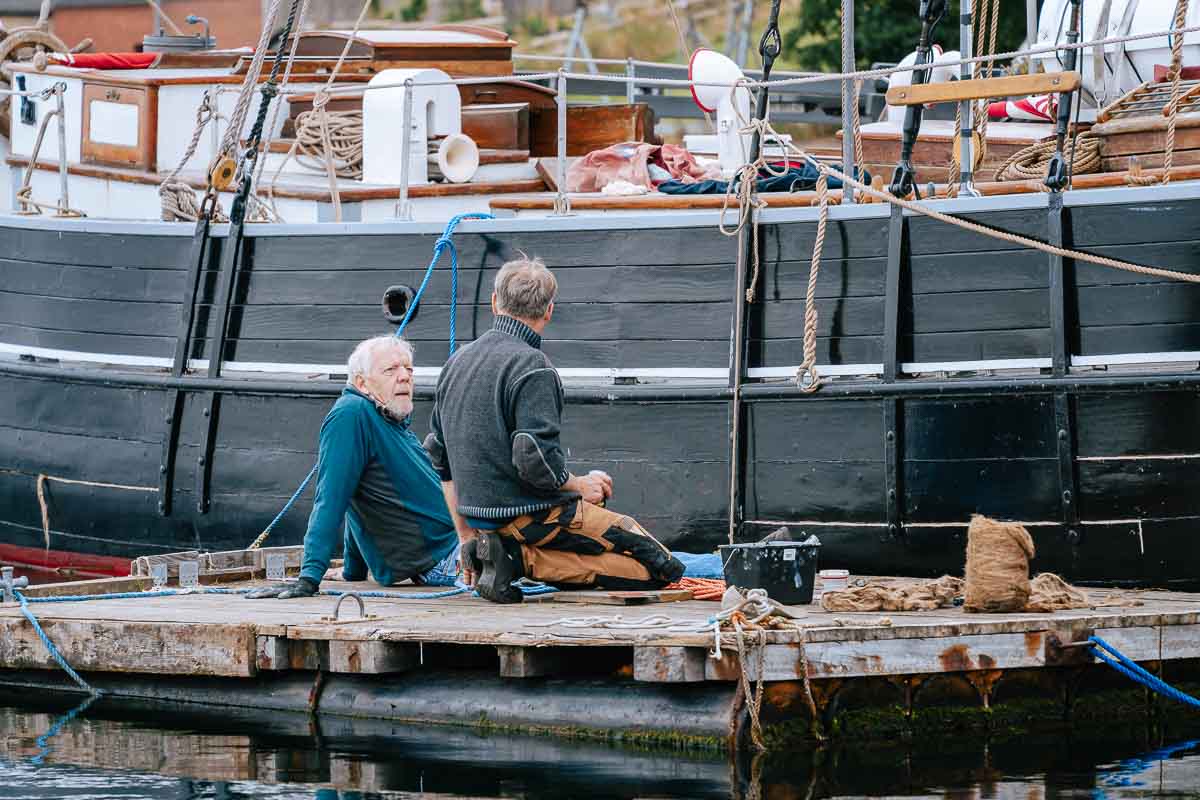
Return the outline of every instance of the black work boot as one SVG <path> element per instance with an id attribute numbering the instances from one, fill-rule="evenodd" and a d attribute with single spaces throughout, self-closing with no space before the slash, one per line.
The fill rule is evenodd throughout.
<path id="1" fill-rule="evenodd" d="M 472 563 L 478 563 L 478 567 L 475 587 L 481 596 L 492 602 L 509 604 L 523 602 L 523 595 L 519 588 L 511 584 L 524 576 L 524 566 L 522 562 L 518 543 L 514 542 L 515 547 L 507 547 L 503 537 L 499 533 L 487 532 L 479 534 L 475 539 L 475 548 Z"/>

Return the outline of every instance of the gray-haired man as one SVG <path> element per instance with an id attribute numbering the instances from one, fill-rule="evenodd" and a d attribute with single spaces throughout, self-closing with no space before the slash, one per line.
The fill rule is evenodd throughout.
<path id="1" fill-rule="evenodd" d="M 312 596 L 316 593 L 341 540 L 345 557 L 341 578 L 352 581 L 364 580 L 369 572 L 378 584 L 389 585 L 408 579 L 420 584 L 449 585 L 457 573 L 458 545 L 452 521 L 446 509 L 439 481 L 419 440 L 408 428 L 412 410 L 413 362 L 410 344 L 390 334 L 362 341 L 349 357 L 347 386 L 327 416 L 320 430 L 316 494 L 306 533 L 300 577 L 296 584 L 269 587 L 247 595 L 252 599 Z"/>
<path id="2" fill-rule="evenodd" d="M 425 445 L 442 480 L 445 497 L 462 545 L 464 568 L 482 596 L 496 602 L 520 602 L 522 594 L 511 582 L 524 576 L 560 586 L 620 588 L 658 588 L 681 578 L 685 566 L 632 519 L 600 507 L 612 494 L 612 478 L 597 470 L 580 477 L 568 471 L 560 434 L 564 395 L 559 375 L 541 348 L 541 334 L 552 319 L 557 280 L 539 259 L 523 258 L 504 264 L 496 278 L 492 298 L 493 328 L 455 353 L 445 365 L 438 382 L 435 408 Z"/>

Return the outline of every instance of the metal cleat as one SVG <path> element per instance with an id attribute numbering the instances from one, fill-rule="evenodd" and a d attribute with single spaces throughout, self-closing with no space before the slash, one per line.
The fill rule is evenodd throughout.
<path id="1" fill-rule="evenodd" d="M 13 567 L 7 567 L 0 568 L 0 599 L 5 603 L 17 602 L 16 589 L 27 587 L 29 583 L 28 577 L 24 576 L 17 578 L 13 577 Z"/>

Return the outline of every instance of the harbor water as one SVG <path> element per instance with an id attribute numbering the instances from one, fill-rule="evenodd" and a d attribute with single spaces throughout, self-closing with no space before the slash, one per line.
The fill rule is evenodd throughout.
<path id="1" fill-rule="evenodd" d="M 139 711 L 131 702 L 101 699 L 76 716 L 67 698 L 18 698 L 10 694 L 0 697 L 0 796 L 9 800 L 355 800 L 415 798 L 833 798 L 878 797 L 1040 800 L 1051 799 L 1200 798 L 1200 738 L 1165 741 L 1144 730 L 1093 731 L 1089 736 L 925 744 L 910 742 L 884 747 L 848 747 L 789 755 L 757 763 L 747 760 L 731 763 L 723 754 L 633 748 L 619 744 L 506 735 L 481 730 L 282 713 L 260 718 L 235 712 L 215 714 L 184 706 L 171 713 Z"/>

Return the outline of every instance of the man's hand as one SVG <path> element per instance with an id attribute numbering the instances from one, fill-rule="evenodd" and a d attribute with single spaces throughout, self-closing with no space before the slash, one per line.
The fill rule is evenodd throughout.
<path id="1" fill-rule="evenodd" d="M 245 594 L 246 599 L 266 599 L 270 598 L 281 599 L 289 599 L 301 597 L 310 597 L 317 594 L 320 585 L 307 578 L 301 576 L 296 583 L 284 583 L 261 588 Z"/>
<path id="2" fill-rule="evenodd" d="M 584 501 L 596 505 L 602 505 L 612 492 L 611 483 L 611 478 L 601 472 L 602 478 L 594 472 L 587 475 L 581 476 L 571 475 L 562 488 L 579 493 Z"/>
<path id="3" fill-rule="evenodd" d="M 332 567 L 325 572 L 322 581 L 344 581 L 343 573 L 343 569 L 340 567 Z"/>
<path id="4" fill-rule="evenodd" d="M 591 470 L 587 475 L 598 478 L 601 482 L 604 492 L 604 496 L 605 500 L 610 499 L 613 494 L 613 482 L 611 476 L 607 473 L 601 470 Z"/>

